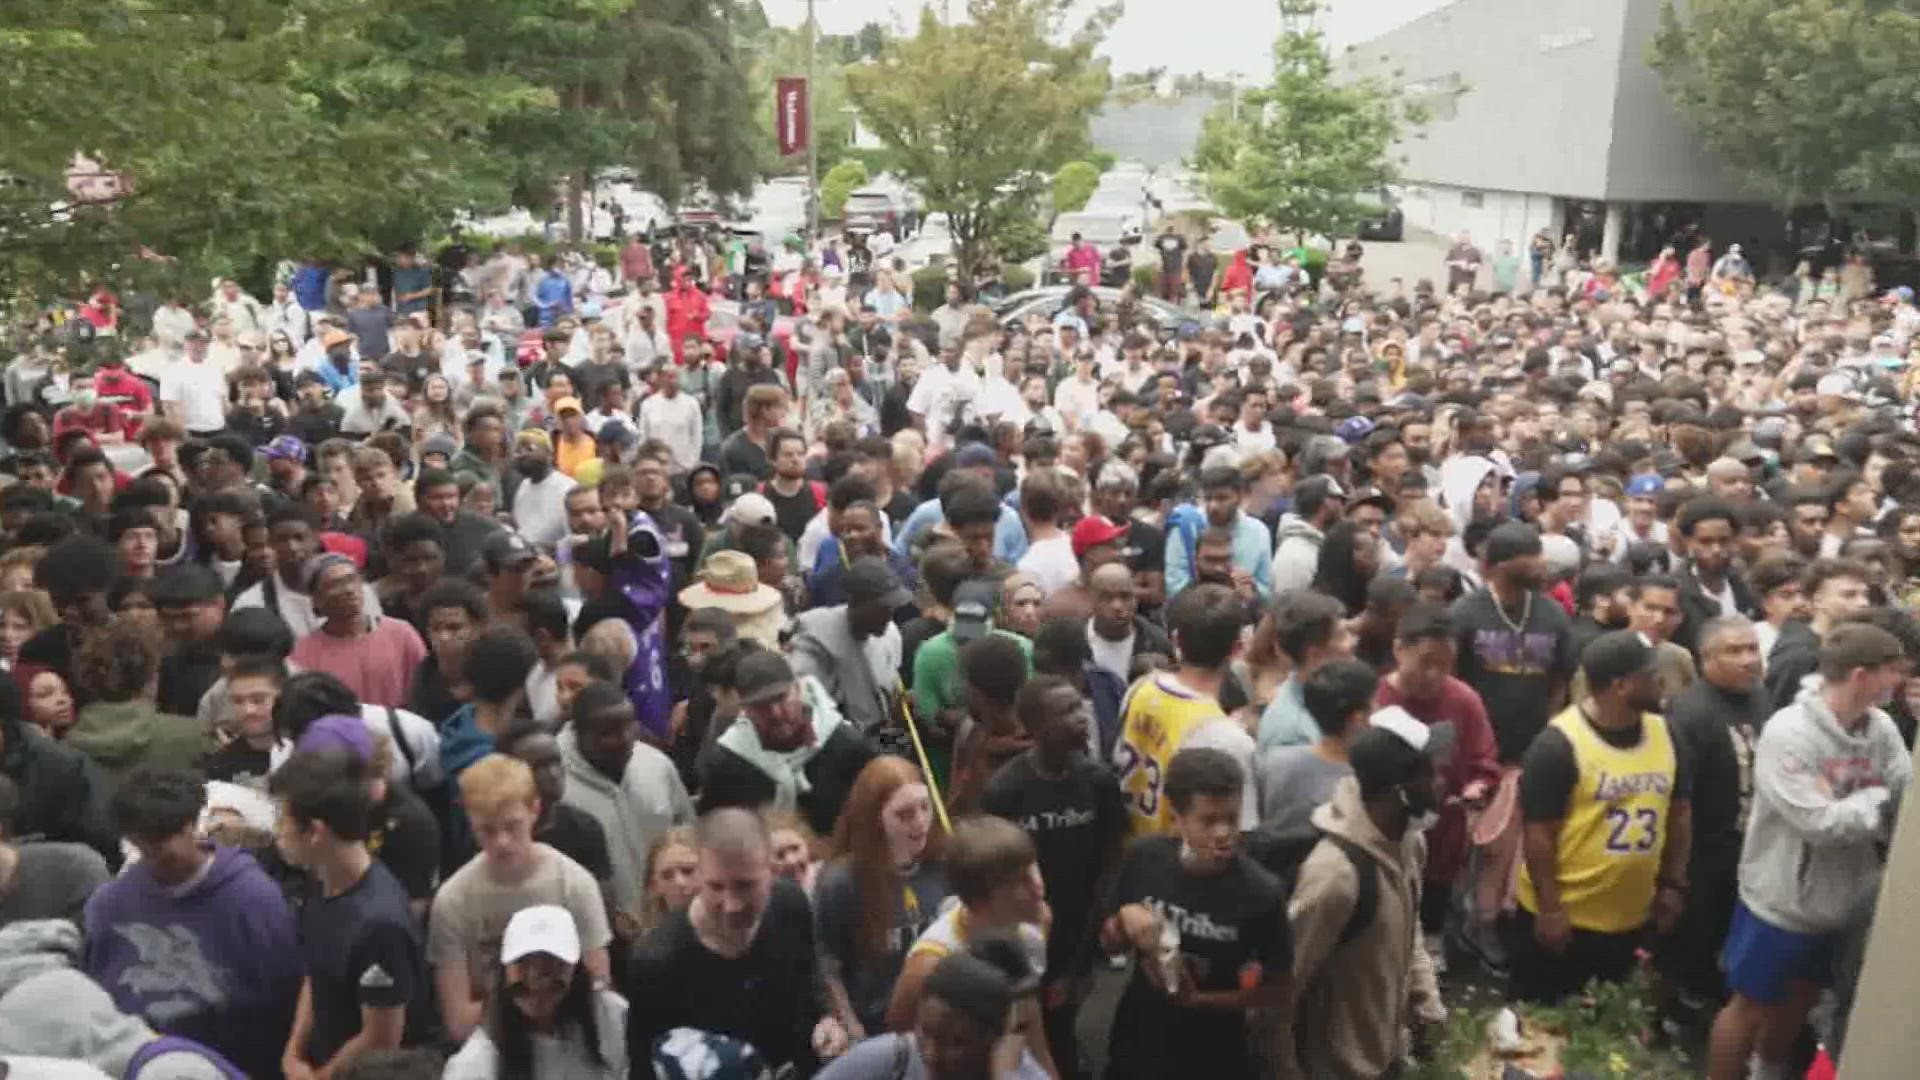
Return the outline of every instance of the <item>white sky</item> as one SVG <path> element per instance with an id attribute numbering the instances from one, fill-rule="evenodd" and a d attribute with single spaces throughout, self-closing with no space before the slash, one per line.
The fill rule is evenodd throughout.
<path id="1" fill-rule="evenodd" d="M 1180 73 L 1263 75 L 1270 62 L 1270 46 L 1279 29 L 1278 6 L 1271 0 L 1128 0 L 1123 14 L 1109 35 L 1104 50 L 1121 73 L 1163 66 Z M 1323 25 L 1331 42 L 1336 48 L 1366 40 L 1447 3 L 1451 0 L 1332 0 Z M 825 33 L 850 33 L 868 21 L 910 26 L 922 6 L 919 0 L 817 0 L 817 13 Z M 797 26 L 804 22 L 805 0 L 761 0 L 770 19 L 777 25 Z M 964 0 L 950 0 L 955 11 L 964 6 Z"/>

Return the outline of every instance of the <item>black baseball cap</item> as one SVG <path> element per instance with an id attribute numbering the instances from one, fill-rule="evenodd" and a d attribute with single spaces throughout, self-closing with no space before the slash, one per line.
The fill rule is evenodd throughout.
<path id="1" fill-rule="evenodd" d="M 496 571 L 511 565 L 536 561 L 538 554 L 530 543 L 517 532 L 502 529 L 489 536 L 482 545 L 482 557 L 488 569 Z"/>
<path id="2" fill-rule="evenodd" d="M 998 587 L 990 581 L 974 579 L 963 583 L 955 590 L 950 631 L 956 644 L 966 644 L 985 636 L 991 627 L 991 617 L 997 599 Z"/>
<path id="3" fill-rule="evenodd" d="M 1587 645 L 1581 655 L 1581 664 L 1591 691 L 1598 692 L 1618 681 L 1638 674 L 1654 672 L 1659 653 L 1636 632 L 1625 629 L 1602 634 Z"/>
<path id="4" fill-rule="evenodd" d="M 1484 559 L 1489 566 L 1495 566 L 1514 559 L 1543 554 L 1543 543 L 1539 533 L 1533 526 L 1517 521 L 1508 521 L 1494 528 L 1488 536 L 1484 551 Z"/>
<path id="5" fill-rule="evenodd" d="M 843 585 L 849 604 L 880 603 L 889 608 L 897 608 L 911 601 L 911 593 L 901 585 L 899 580 L 885 561 L 877 557 L 868 556 L 854 559 L 843 577 Z"/>
<path id="6" fill-rule="evenodd" d="M 742 658 L 736 667 L 735 682 L 743 704 L 757 704 L 776 700 L 786 694 L 795 681 L 794 673 L 783 655 L 769 650 L 754 651 Z"/>

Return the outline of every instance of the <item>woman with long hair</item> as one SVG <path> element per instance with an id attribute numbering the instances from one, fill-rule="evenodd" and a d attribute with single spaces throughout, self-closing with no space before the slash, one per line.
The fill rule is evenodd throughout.
<path id="1" fill-rule="evenodd" d="M 1316 572 L 1312 585 L 1314 589 L 1341 601 L 1349 617 L 1357 617 L 1366 607 L 1368 585 L 1379 569 L 1378 543 L 1373 534 L 1352 521 L 1342 521 L 1327 530 L 1319 554 Z"/>
<path id="2" fill-rule="evenodd" d="M 454 405 L 452 384 L 446 376 L 436 372 L 423 379 L 420 397 L 412 415 L 415 445 L 423 443 L 428 436 L 438 433 L 446 433 L 458 443 L 463 433 L 463 427 Z"/>
<path id="3" fill-rule="evenodd" d="M 643 862 L 643 879 L 646 903 L 639 914 L 639 929 L 644 933 L 664 924 L 676 913 L 688 908 L 698 890 L 699 854 L 691 828 L 677 827 L 662 834 L 650 845 Z"/>
<path id="4" fill-rule="evenodd" d="M 935 918 L 947 893 L 943 859 L 945 838 L 935 825 L 929 788 L 919 769 L 903 758 L 883 755 L 870 762 L 857 777 L 835 829 L 832 860 L 820 874 L 814 897 L 820 951 L 831 1007 L 854 1041 L 884 1029 L 885 1011 L 908 949 Z"/>
<path id="5" fill-rule="evenodd" d="M 626 1033 L 627 1001 L 612 990 L 595 990 L 592 979 L 580 968 L 582 947 L 573 918 L 564 907 L 544 903 L 521 909 L 511 917 L 502 936 L 499 974 L 489 999 L 487 1016 L 445 1066 L 442 1080 L 624 1080 L 628 1072 Z"/>

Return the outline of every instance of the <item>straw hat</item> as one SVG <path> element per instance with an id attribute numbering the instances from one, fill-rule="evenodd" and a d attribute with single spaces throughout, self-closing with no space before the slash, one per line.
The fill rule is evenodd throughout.
<path id="1" fill-rule="evenodd" d="M 735 550 L 720 550 L 708 557 L 702 568 L 700 581 L 680 592 L 679 600 L 688 609 L 714 608 L 739 615 L 756 615 L 779 607 L 783 601 L 780 591 L 759 581 L 756 563 L 750 556 Z"/>

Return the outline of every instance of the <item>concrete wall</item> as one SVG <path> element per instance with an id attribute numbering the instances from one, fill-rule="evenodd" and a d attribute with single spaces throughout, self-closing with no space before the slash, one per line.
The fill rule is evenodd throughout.
<path id="1" fill-rule="evenodd" d="M 1497 250 L 1499 240 L 1513 241 L 1516 252 L 1525 252 L 1528 239 L 1541 228 L 1557 229 L 1561 216 L 1560 201 L 1551 196 L 1532 193 L 1468 189 L 1448 185 L 1412 184 L 1401 189 L 1401 206 L 1407 223 L 1449 239 L 1465 230 L 1489 257 Z"/>
<path id="2" fill-rule="evenodd" d="M 1460 0 L 1351 50 L 1343 59 L 1343 70 L 1387 77 L 1406 89 L 1455 81 L 1466 88 L 1420 135 L 1402 145 L 1407 176 L 1414 181 L 1476 189 L 1542 193 L 1566 198 L 1647 201 L 1747 201 L 1751 199 L 1700 146 L 1698 138 L 1674 111 L 1657 74 L 1646 65 L 1647 47 L 1657 27 L 1662 0 Z"/>
<path id="3" fill-rule="evenodd" d="M 1117 159 L 1138 161 L 1155 168 L 1179 165 L 1191 154 L 1199 137 L 1203 120 L 1218 102 L 1210 97 L 1190 96 L 1171 100 L 1150 100 L 1122 105 L 1109 104 L 1090 122 L 1090 138 L 1095 147 L 1113 154 Z"/>

